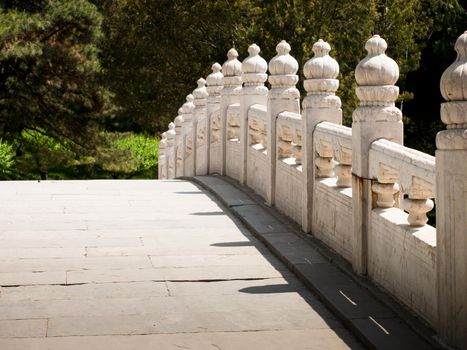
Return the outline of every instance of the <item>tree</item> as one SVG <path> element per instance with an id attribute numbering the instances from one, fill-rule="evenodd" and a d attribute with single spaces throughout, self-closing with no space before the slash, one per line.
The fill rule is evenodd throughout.
<path id="1" fill-rule="evenodd" d="M 87 0 L 50 0 L 30 1 L 8 0 L 0 2 L 0 133 L 4 139 L 20 138 L 24 130 L 34 131 L 60 140 L 68 139 L 81 148 L 87 148 L 92 145 L 96 137 L 96 128 L 105 104 L 105 92 L 97 80 L 100 70 L 97 44 L 102 35 L 100 29 L 102 18 L 96 7 Z"/>
<path id="2" fill-rule="evenodd" d="M 206 76 L 212 63 L 216 61 L 223 62 L 228 49 L 242 39 L 242 30 L 247 26 L 244 22 L 251 18 L 249 6 L 240 7 L 243 1 L 229 1 L 225 0 L 213 1 L 179 0 L 120 0 L 113 3 L 104 22 L 106 37 L 103 48 L 102 58 L 105 71 L 105 83 L 115 94 L 115 101 L 121 108 L 111 121 L 110 126 L 122 129 L 143 130 L 154 132 L 162 130 L 177 112 L 177 106 L 183 103 L 186 95 L 196 87 L 195 82 L 200 76 Z"/>
<path id="3" fill-rule="evenodd" d="M 155 2 L 148 0 L 119 0 L 110 5 L 105 24 L 107 38 L 103 51 L 103 63 L 106 70 L 105 79 L 109 88 L 115 92 L 115 102 L 121 107 L 112 122 L 120 127 L 139 130 L 162 131 L 174 116 L 178 105 L 183 103 L 185 95 L 192 90 L 197 79 L 208 74 L 210 65 L 215 61 L 224 62 L 226 52 L 230 46 L 235 46 L 243 59 L 248 45 L 256 41 L 261 47 L 263 56 L 269 61 L 275 54 L 275 45 L 284 38 L 292 45 L 292 54 L 302 67 L 307 60 L 313 56 L 312 45 L 320 38 L 330 42 L 333 48 L 332 55 L 339 61 L 341 73 L 339 94 L 342 98 L 345 121 L 349 125 L 351 115 L 358 103 L 355 93 L 354 68 L 366 54 L 364 47 L 365 41 L 373 34 L 380 34 L 388 41 L 388 54 L 398 62 L 401 74 L 398 84 L 401 89 L 400 106 L 413 97 L 411 86 L 406 86 L 407 73 L 418 69 L 422 51 L 441 21 L 460 9 L 457 0 L 372 0 L 366 1 L 344 0 L 243 0 L 227 1 L 163 0 Z"/>

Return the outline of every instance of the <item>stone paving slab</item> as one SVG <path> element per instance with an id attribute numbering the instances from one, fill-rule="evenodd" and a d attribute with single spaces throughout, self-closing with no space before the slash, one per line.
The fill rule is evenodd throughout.
<path id="1" fill-rule="evenodd" d="M 189 181 L 92 181 L 0 182 L 0 193 L 7 198 L 0 206 L 0 248 L 0 350 L 37 349 L 212 349 L 360 349 L 361 345 L 344 326 L 314 294 L 242 224 L 215 200 Z M 252 204 L 251 200 L 231 197 L 234 205 Z M 281 240 L 276 235 L 277 230 L 269 231 L 271 240 Z M 218 184 L 218 189 L 227 190 L 226 185 Z M 267 223 L 260 221 L 258 228 Z"/>
<path id="2" fill-rule="evenodd" d="M 226 206 L 261 240 L 312 290 L 317 293 L 321 300 L 369 347 L 380 349 L 433 349 L 435 345 L 416 333 L 385 304 L 381 302 L 365 288 L 322 256 L 312 242 L 303 238 L 295 225 L 282 215 L 274 215 L 274 209 L 268 208 L 254 196 L 249 196 L 235 181 L 216 176 L 193 177 L 192 181 L 209 191 Z M 247 196 L 255 202 L 244 205 L 231 205 L 237 196 L 243 200 Z"/>
<path id="3" fill-rule="evenodd" d="M 164 296 L 170 296 L 166 282 L 160 282 L 144 281 L 142 282 L 113 283 L 110 287 L 107 283 L 97 284 L 59 285 L 47 285 L 21 286 L 13 288 L 3 288 L 1 292 L 1 299 L 3 303 L 13 304 L 14 302 L 39 301 L 68 300 L 74 301 L 84 299 L 124 298 L 131 295 L 134 298 L 144 298 Z"/>
<path id="4" fill-rule="evenodd" d="M 348 348 L 357 349 L 360 345 L 348 334 L 344 332 L 337 338 L 335 330 L 325 329 L 309 329 L 305 330 L 299 330 L 231 332 L 210 332 L 140 335 L 86 336 L 50 337 L 22 339 L 15 338 L 5 339 L 0 339 L 0 348 L 7 350 L 47 350 L 51 349 L 74 350 L 78 349 L 95 350 L 111 349 L 116 350 L 138 350 L 145 349 L 168 350 L 193 349 L 206 350 L 257 350 L 261 349 L 276 350 L 301 350 L 306 349 L 315 350 L 330 350 Z"/>

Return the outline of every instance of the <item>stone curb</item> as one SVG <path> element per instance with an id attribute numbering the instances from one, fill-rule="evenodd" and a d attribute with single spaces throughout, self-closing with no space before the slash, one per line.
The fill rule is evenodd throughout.
<path id="1" fill-rule="evenodd" d="M 423 324 L 389 297 L 361 277 L 355 275 L 343 265 L 349 264 L 318 242 L 303 233 L 297 225 L 272 208 L 266 206 L 260 197 L 242 187 L 231 179 L 219 176 L 202 176 L 184 178 L 195 183 L 213 195 L 233 214 L 289 268 L 300 280 L 320 298 L 323 302 L 368 348 L 379 349 L 444 349 L 434 338 L 434 332 Z"/>

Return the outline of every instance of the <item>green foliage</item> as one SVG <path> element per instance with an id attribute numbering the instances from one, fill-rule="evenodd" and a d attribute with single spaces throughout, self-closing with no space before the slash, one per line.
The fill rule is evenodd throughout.
<path id="1" fill-rule="evenodd" d="M 100 148 L 98 154 L 96 161 L 96 165 L 109 174 L 114 178 L 156 178 L 157 174 L 157 163 L 158 139 L 145 135 L 130 133 L 105 133 L 104 137 L 106 141 L 107 147 Z"/>
<path id="2" fill-rule="evenodd" d="M 0 6 L 0 133 L 7 138 L 16 138 L 25 130 L 37 130 L 57 139 L 66 138 L 84 147 L 92 146 L 97 123 L 105 106 L 104 92 L 97 79 L 101 69 L 99 60 L 97 44 L 102 36 L 101 27 L 102 18 L 96 7 L 86 0 L 46 0 L 42 1 L 4 1 Z"/>
<path id="3" fill-rule="evenodd" d="M 52 172 L 60 168 L 65 168 L 71 165 L 76 156 L 70 141 L 64 140 L 60 140 L 50 137 L 40 130 L 24 130 L 14 143 L 17 150 L 15 176 L 18 178 L 33 179 L 37 179 L 47 173 Z"/>
<path id="4" fill-rule="evenodd" d="M 439 120 L 439 79 L 442 72 L 454 59 L 453 43 L 467 25 L 466 7 L 458 0 L 218 0 L 1 0 L 0 5 L 0 139 L 0 177 L 5 178 L 36 178 L 47 171 L 50 178 L 110 178 L 153 177 L 157 167 L 157 141 L 146 135 L 163 131 L 200 76 L 206 77 L 213 62 L 224 63 L 227 50 L 233 46 L 237 48 L 241 59 L 245 58 L 248 45 L 256 41 L 261 47 L 263 57 L 268 61 L 276 54 L 275 45 L 284 38 L 292 45 L 292 54 L 302 67 L 312 55 L 312 44 L 321 38 L 331 43 L 333 55 L 340 64 L 340 86 L 338 93 L 343 102 L 344 120 L 349 125 L 352 112 L 356 107 L 354 68 L 365 55 L 364 43 L 373 34 L 381 34 L 389 44 L 387 54 L 399 64 L 401 75 L 398 83 L 401 93 L 397 102 L 404 114 L 406 145 L 432 153 L 434 149 L 434 135 L 442 126 Z M 133 133 L 114 133 L 109 131 L 129 131 Z"/>
<path id="5" fill-rule="evenodd" d="M 11 174 L 11 170 L 15 162 L 14 161 L 15 151 L 14 153 L 13 147 L 9 144 L 0 139 L 0 179 L 7 179 L 9 178 Z"/>
<path id="6" fill-rule="evenodd" d="M 106 83 L 115 94 L 115 102 L 122 108 L 114 113 L 112 122 L 114 127 L 123 129 L 128 128 L 158 132 L 163 130 L 174 115 L 178 106 L 184 102 L 184 96 L 194 88 L 194 82 L 201 76 L 206 76 L 212 63 L 225 61 L 225 54 L 231 46 L 237 47 L 241 59 L 245 57 L 247 46 L 254 41 L 261 46 L 263 57 L 269 60 L 275 55 L 275 45 L 284 38 L 292 45 L 292 54 L 302 66 L 313 55 L 311 47 L 321 37 L 333 46 L 332 54 L 340 64 L 340 88 L 338 92 L 343 101 L 344 118 L 347 124 L 358 103 L 355 93 L 354 68 L 365 55 L 364 43 L 373 34 L 381 34 L 389 44 L 388 55 L 395 59 L 399 65 L 401 74 L 398 84 L 402 93 L 399 104 L 410 101 L 413 94 L 411 87 L 406 86 L 406 78 L 408 73 L 418 69 L 423 50 L 435 33 L 452 29 L 444 25 L 461 16 L 465 16 L 465 11 L 459 4 L 458 0 L 369 0 L 365 1 L 345 0 L 234 0 L 199 1 L 191 0 L 121 0 L 115 2 L 108 10 L 104 25 L 107 37 L 102 54 Z M 464 29 L 456 26 L 455 31 L 458 36 Z M 137 116 L 128 120 L 127 115 Z"/>

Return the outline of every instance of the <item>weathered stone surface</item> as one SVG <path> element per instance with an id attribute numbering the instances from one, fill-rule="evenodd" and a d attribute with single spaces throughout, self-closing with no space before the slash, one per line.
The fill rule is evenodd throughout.
<path id="1" fill-rule="evenodd" d="M 195 186 L 185 181 L 72 181 L 68 182 L 20 182 L 0 183 L 0 192 L 5 188 L 10 206 L 0 204 L 5 210 L 0 215 L 8 224 L 0 227 L 0 239 L 4 253 L 0 258 L 0 349 L 105 349 L 134 348 L 178 349 L 182 346 L 197 349 L 250 349 L 302 349 L 308 347 L 320 349 L 336 349 L 359 348 L 359 344 L 332 315 L 276 257 L 237 220 Z M 278 239 L 267 226 L 271 221 L 271 217 L 266 220 L 259 218 L 258 225 L 273 239 Z M 247 198 L 218 183 L 218 190 L 227 189 L 235 203 Z"/>
<path id="2" fill-rule="evenodd" d="M 281 350 L 285 349 L 292 350 L 313 349 L 319 350 L 350 349 L 357 349 L 361 346 L 345 332 L 339 333 L 340 337 L 336 337 L 335 331 L 327 329 L 311 330 L 266 331 L 244 332 L 210 332 L 171 334 L 143 335 L 90 336 L 68 337 L 35 338 L 31 339 L 0 339 L 0 346 L 6 350 L 44 350 L 54 348 L 66 350 L 84 349 L 91 350 L 101 350 L 105 348 L 110 348 L 115 350 L 128 349 L 136 350 L 147 348 L 170 350 L 178 350 L 184 348 L 198 350 L 235 350 L 239 349 L 250 350 L 264 349 L 275 350 Z"/>

